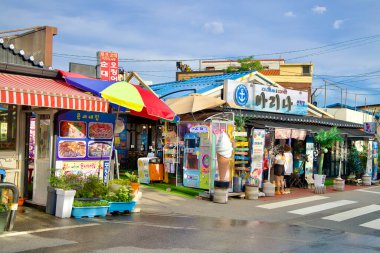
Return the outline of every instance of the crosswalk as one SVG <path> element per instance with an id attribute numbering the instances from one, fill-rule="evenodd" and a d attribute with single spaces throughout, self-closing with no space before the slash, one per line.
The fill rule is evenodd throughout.
<path id="1" fill-rule="evenodd" d="M 326 196 L 316 195 L 314 196 L 306 197 L 276 202 L 267 204 L 259 205 L 256 207 L 271 210 L 283 208 L 286 208 L 287 213 L 304 216 L 309 215 L 321 213 L 321 219 L 334 222 L 342 222 L 367 215 L 375 213 L 380 211 L 380 205 L 375 204 L 365 205 L 357 208 L 358 201 L 348 200 L 331 200 Z M 359 224 L 359 226 L 376 230 L 380 230 L 380 218 L 374 220 L 368 221 L 368 219 L 365 223 Z M 341 207 L 347 207 L 344 211 L 340 212 L 335 210 Z M 309 204 L 309 206 L 296 209 L 300 205 L 304 206 Z M 324 203 L 317 204 L 318 201 L 323 201 Z M 328 211 L 330 215 L 325 216 Z M 351 210 L 347 210 L 348 207 Z"/>

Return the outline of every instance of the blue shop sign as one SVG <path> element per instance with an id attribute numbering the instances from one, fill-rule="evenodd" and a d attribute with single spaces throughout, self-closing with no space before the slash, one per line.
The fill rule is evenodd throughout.
<path id="1" fill-rule="evenodd" d="M 242 84 L 240 84 L 236 87 L 235 92 L 234 99 L 236 104 L 240 106 L 243 106 L 247 104 L 248 100 L 248 90 L 246 86 Z"/>

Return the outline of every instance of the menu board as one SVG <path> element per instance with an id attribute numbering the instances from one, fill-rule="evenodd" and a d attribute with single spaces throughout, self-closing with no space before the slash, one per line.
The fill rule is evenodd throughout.
<path id="1" fill-rule="evenodd" d="M 110 158 L 112 154 L 112 141 L 114 129 L 115 116 L 111 114 L 76 111 L 63 111 L 57 115 L 57 121 L 56 130 L 57 136 L 56 157 L 57 161 L 105 160 Z"/>

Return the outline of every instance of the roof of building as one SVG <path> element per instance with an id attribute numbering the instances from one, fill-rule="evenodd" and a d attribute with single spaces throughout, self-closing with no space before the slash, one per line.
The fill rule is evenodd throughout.
<path id="1" fill-rule="evenodd" d="M 264 75 L 269 76 L 279 76 L 280 74 L 280 70 L 275 70 L 263 69 L 265 70 L 260 70 L 259 72 Z"/>
<path id="2" fill-rule="evenodd" d="M 380 118 L 380 114 L 379 113 L 375 113 L 372 111 L 365 110 L 357 107 L 355 109 L 355 107 L 344 104 L 338 103 L 334 103 L 336 104 L 332 104 L 325 107 L 328 108 L 344 108 L 348 109 L 365 113 L 372 115 L 377 119 L 379 119 Z"/>
<path id="3" fill-rule="evenodd" d="M 26 55 L 24 50 L 22 49 L 17 49 L 13 44 L 9 44 L 4 41 L 4 39 L 0 38 L 0 62 L 7 63 L 15 64 L 38 67 L 40 68 L 44 68 L 44 62 L 42 61 L 36 61 L 33 55 Z M 2 50 L 5 53 L 1 53 Z"/>
<path id="4" fill-rule="evenodd" d="M 219 87 L 223 85 L 225 79 L 235 80 L 244 76 L 250 73 L 257 72 L 255 71 L 247 71 L 245 72 L 238 72 L 230 73 L 219 75 L 207 76 L 195 77 L 187 80 L 176 82 L 170 82 L 151 85 L 150 84 L 150 88 L 161 98 L 166 99 L 171 98 L 182 97 L 194 93 L 204 93 L 213 89 Z"/>

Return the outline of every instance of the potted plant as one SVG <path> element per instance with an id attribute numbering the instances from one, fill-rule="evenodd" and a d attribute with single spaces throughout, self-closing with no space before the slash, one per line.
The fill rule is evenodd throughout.
<path id="1" fill-rule="evenodd" d="M 336 142 L 340 142 L 344 140 L 342 138 L 341 136 L 341 132 L 335 126 L 330 129 L 331 130 L 325 131 L 322 129 L 318 132 L 315 138 L 315 142 L 319 144 L 321 149 L 321 152 L 319 152 L 319 163 L 318 174 L 314 174 L 315 192 L 318 193 L 325 193 L 324 179 L 326 178 L 326 175 L 322 175 L 323 171 L 323 167 L 324 157 L 325 153 L 334 146 Z"/>
<path id="2" fill-rule="evenodd" d="M 353 183 L 357 184 L 358 181 L 356 179 L 361 177 L 365 169 L 364 164 L 363 165 L 364 161 L 363 152 L 359 152 L 355 146 L 354 145 L 351 149 L 348 160 L 348 163 L 350 174 L 348 178 L 348 182 L 349 184 Z"/>
<path id="3" fill-rule="evenodd" d="M 137 202 L 133 201 L 132 201 L 134 197 L 128 184 L 120 185 L 120 187 L 115 188 L 111 181 L 110 180 L 109 192 L 107 196 L 106 195 L 106 200 L 108 201 L 110 206 L 108 210 L 108 212 L 112 213 L 113 212 L 124 212 L 126 211 L 131 212 L 134 208 Z"/>
<path id="4" fill-rule="evenodd" d="M 244 132 L 245 130 L 245 122 L 251 118 L 252 117 L 240 116 L 242 115 L 237 115 L 234 120 L 235 122 L 236 130 L 239 132 Z"/>
<path id="5" fill-rule="evenodd" d="M 75 218 L 89 217 L 90 218 L 97 216 L 105 217 L 107 213 L 109 207 L 109 203 L 105 200 L 92 201 L 88 201 L 74 200 L 73 205 L 72 211 L 71 215 Z"/>
<path id="6" fill-rule="evenodd" d="M 77 190 L 71 214 L 74 218 L 89 217 L 99 216 L 103 217 L 106 215 L 109 205 L 106 200 L 102 200 L 108 193 L 108 189 L 106 185 L 95 175 L 90 175 L 82 179 L 80 187 Z"/>
<path id="7" fill-rule="evenodd" d="M 9 217 L 9 208 L 8 204 L 2 203 L 0 203 L 0 232 L 1 234 L 4 230 L 6 228 Z"/>
<path id="8" fill-rule="evenodd" d="M 139 189 L 139 185 L 140 185 L 138 180 L 138 176 L 136 175 L 132 172 L 133 173 L 126 172 L 125 175 L 127 179 L 130 183 L 130 187 L 131 187 L 133 191 L 132 190 L 132 194 L 136 195 Z"/>
<path id="9" fill-rule="evenodd" d="M 56 189 L 56 196 L 57 194 L 55 209 L 55 216 L 62 218 L 69 218 L 71 215 L 73 201 L 76 193 L 75 186 L 80 180 L 80 176 L 73 174 L 65 174 L 58 176 L 54 176 L 50 178 L 50 186 Z"/>

